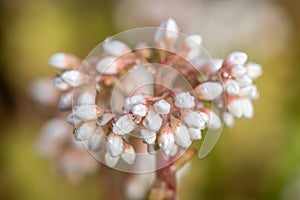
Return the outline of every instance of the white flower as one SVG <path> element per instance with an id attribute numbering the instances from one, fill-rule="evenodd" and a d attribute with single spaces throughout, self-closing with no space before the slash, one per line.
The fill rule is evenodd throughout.
<path id="1" fill-rule="evenodd" d="M 60 77 L 62 76 L 55 76 L 54 81 L 53 79 L 53 83 L 56 89 L 57 88 L 58 90 L 65 91 L 67 90 L 71 87 L 65 82 L 64 82 L 62 78 Z"/>
<path id="2" fill-rule="evenodd" d="M 175 134 L 175 139 L 177 144 L 181 146 L 186 148 L 190 146 L 192 142 L 190 137 L 189 132 L 187 127 L 183 125 L 179 125 L 181 126 L 175 126 L 174 130 Z"/>
<path id="3" fill-rule="evenodd" d="M 156 139 L 156 132 L 150 131 L 146 129 L 141 129 L 141 135 L 145 143 L 146 143 L 150 145 L 150 144 L 154 144 Z"/>
<path id="4" fill-rule="evenodd" d="M 106 113 L 101 116 L 99 118 L 98 116 L 97 123 L 100 127 L 101 126 L 105 125 L 106 124 L 114 118 L 114 115 L 111 113 Z"/>
<path id="5" fill-rule="evenodd" d="M 258 99 L 259 95 L 259 93 L 257 87 L 255 85 L 251 85 L 246 87 L 245 87 L 240 90 L 239 95 L 239 96 L 244 97 L 246 97 L 252 99 Z"/>
<path id="6" fill-rule="evenodd" d="M 195 92 L 198 98 L 202 100 L 213 100 L 220 96 L 223 90 L 222 85 L 218 82 L 205 82 L 200 84 L 195 88 Z"/>
<path id="7" fill-rule="evenodd" d="M 246 87 L 252 84 L 253 81 L 252 80 L 249 76 L 246 75 L 242 77 L 236 79 L 237 82 L 240 87 L 241 88 Z"/>
<path id="8" fill-rule="evenodd" d="M 76 129 L 74 135 L 75 133 L 75 136 L 76 140 L 83 141 L 88 139 L 95 133 L 96 127 L 96 123 L 93 121 L 89 121 L 91 122 L 86 122 L 81 125 Z"/>
<path id="9" fill-rule="evenodd" d="M 227 59 L 231 64 L 238 65 L 244 65 L 246 62 L 248 58 L 247 54 L 243 52 L 234 52 L 230 54 L 229 54 L 227 58 Z"/>
<path id="10" fill-rule="evenodd" d="M 146 104 L 147 102 L 145 96 L 141 95 L 135 95 L 131 97 L 130 97 L 125 100 L 124 110 L 127 112 L 131 111 L 133 106 L 137 104 Z"/>
<path id="11" fill-rule="evenodd" d="M 195 100 L 194 96 L 193 96 L 188 92 L 181 92 L 183 93 L 176 94 L 175 99 L 175 106 L 179 108 L 193 108 L 195 105 Z"/>
<path id="12" fill-rule="evenodd" d="M 234 96 L 239 94 L 240 90 L 240 88 L 238 84 L 235 80 L 230 79 L 226 81 L 224 85 L 224 87 L 228 95 Z"/>
<path id="13" fill-rule="evenodd" d="M 236 65 L 230 70 L 232 70 L 231 72 L 232 76 L 237 78 L 240 77 L 244 76 L 246 73 L 246 68 L 242 65 Z"/>
<path id="14" fill-rule="evenodd" d="M 199 35 L 190 35 L 185 39 L 184 44 L 186 46 L 187 50 L 187 54 L 186 56 L 187 60 L 193 60 L 197 58 L 200 54 L 201 53 L 201 49 L 202 37 Z"/>
<path id="15" fill-rule="evenodd" d="M 133 106 L 132 111 L 133 114 L 139 116 L 146 116 L 147 112 L 147 110 L 148 110 L 146 105 L 142 104 L 137 104 Z"/>
<path id="16" fill-rule="evenodd" d="M 122 135 L 127 134 L 134 130 L 135 126 L 130 117 L 130 115 L 126 114 L 122 116 L 116 121 L 116 122 L 113 126 L 113 132 L 119 135 Z"/>
<path id="17" fill-rule="evenodd" d="M 253 105 L 251 101 L 252 100 L 250 100 L 246 98 L 242 98 L 240 99 L 242 111 L 242 115 L 244 118 L 248 118 L 249 119 L 253 117 L 253 113 L 254 113 L 253 109 Z"/>
<path id="18" fill-rule="evenodd" d="M 68 84 L 73 87 L 77 87 L 81 85 L 85 80 L 85 75 L 82 73 L 76 70 L 69 70 L 71 71 L 67 71 L 63 73 L 62 74 L 61 76 L 64 81 Z"/>
<path id="19" fill-rule="evenodd" d="M 227 105 L 227 108 L 230 113 L 231 114 L 235 117 L 239 118 L 242 117 L 243 111 L 242 112 L 241 101 L 240 103 L 239 99 L 233 99 L 235 100 L 231 100 Z"/>
<path id="20" fill-rule="evenodd" d="M 158 136 L 158 144 L 162 151 L 166 153 L 167 154 L 171 153 L 170 152 L 173 148 L 175 144 L 175 138 L 173 134 L 171 133 L 162 133 L 162 134 Z"/>
<path id="21" fill-rule="evenodd" d="M 66 69 L 78 67 L 80 64 L 80 59 L 73 55 L 65 53 L 57 53 L 53 55 L 52 55 L 49 60 L 49 65 L 55 68 L 62 69 Z"/>
<path id="22" fill-rule="evenodd" d="M 104 147 L 105 143 L 105 136 L 101 128 L 98 128 L 94 133 L 89 139 L 88 142 L 88 147 L 87 145 L 88 150 L 95 152 L 98 152 L 99 151 Z"/>
<path id="23" fill-rule="evenodd" d="M 173 48 L 174 45 L 178 37 L 179 32 L 178 31 L 178 26 L 176 22 L 172 19 L 168 19 L 166 22 L 162 23 L 155 33 L 154 40 L 154 41 L 160 49 L 161 48 L 166 48 L 168 49 Z"/>
<path id="24" fill-rule="evenodd" d="M 106 165 L 110 167 L 114 167 L 117 163 L 120 157 L 114 157 L 110 155 L 111 154 L 107 152 L 104 156 L 104 160 Z"/>
<path id="25" fill-rule="evenodd" d="M 201 130 L 205 128 L 206 123 L 209 118 L 208 118 L 207 114 L 201 112 L 189 111 L 186 113 L 184 113 L 183 120 L 189 127 L 194 128 L 201 129 Z"/>
<path id="26" fill-rule="evenodd" d="M 216 130 L 221 128 L 222 124 L 222 122 L 220 118 L 216 113 L 211 110 L 207 109 L 203 109 L 205 113 L 209 116 L 209 120 L 207 124 L 208 128 L 212 130 Z"/>
<path id="27" fill-rule="evenodd" d="M 235 121 L 234 116 L 228 112 L 224 113 L 224 117 L 223 115 L 225 125 L 229 127 L 232 127 L 234 125 Z"/>
<path id="28" fill-rule="evenodd" d="M 202 138 L 202 134 L 200 129 L 192 128 L 188 128 L 190 136 L 191 139 L 194 140 L 200 140 Z"/>
<path id="29" fill-rule="evenodd" d="M 146 129 L 150 130 L 151 131 L 158 131 L 160 128 L 162 124 L 162 119 L 154 110 L 150 109 L 144 120 L 143 119 L 142 123 Z"/>
<path id="30" fill-rule="evenodd" d="M 103 49 L 108 53 L 113 56 L 118 57 L 131 51 L 129 47 L 124 43 L 120 41 L 115 40 L 111 40 L 109 37 L 108 39 L 104 41 L 103 45 Z"/>
<path id="31" fill-rule="evenodd" d="M 96 119 L 99 114 L 100 116 L 101 110 L 97 105 L 82 105 L 78 106 L 75 106 L 73 111 L 74 117 L 80 120 L 87 121 Z"/>
<path id="32" fill-rule="evenodd" d="M 124 149 L 121 155 L 121 157 L 126 163 L 131 165 L 132 164 L 134 163 L 135 159 L 135 152 L 134 148 L 130 145 L 127 145 Z"/>
<path id="33" fill-rule="evenodd" d="M 116 157 L 120 155 L 121 155 L 121 154 L 123 150 L 123 140 L 121 136 L 113 134 L 109 134 L 107 138 L 106 146 L 108 151 L 112 157 Z"/>
<path id="34" fill-rule="evenodd" d="M 64 111 L 71 109 L 72 105 L 72 101 L 73 93 L 71 92 L 67 92 L 69 93 L 64 93 L 60 98 L 58 105 L 59 110 Z"/>
<path id="35" fill-rule="evenodd" d="M 78 98 L 77 103 L 79 105 L 90 104 L 92 104 L 90 105 L 95 104 L 95 95 L 96 95 L 94 91 L 88 91 L 84 92 L 81 94 L 80 95 Z"/>
<path id="36" fill-rule="evenodd" d="M 160 100 L 153 104 L 153 107 L 156 113 L 161 114 L 168 114 L 170 111 L 171 106 L 166 100 L 162 99 L 163 100 Z"/>
<path id="37" fill-rule="evenodd" d="M 252 62 L 246 64 L 246 66 L 247 72 L 246 72 L 249 77 L 253 80 L 259 77 L 259 75 L 260 77 L 262 73 L 262 69 L 261 65 L 254 63 L 250 63 Z"/>
<path id="38" fill-rule="evenodd" d="M 120 68 L 122 67 L 120 61 L 118 61 L 118 58 L 110 56 L 108 57 L 103 58 L 97 63 L 96 67 L 97 71 L 104 74 L 108 74 L 113 75 L 111 74 L 116 74 L 118 73 Z"/>

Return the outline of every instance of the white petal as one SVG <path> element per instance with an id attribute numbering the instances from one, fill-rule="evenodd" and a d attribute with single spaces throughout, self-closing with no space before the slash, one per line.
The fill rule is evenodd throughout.
<path id="1" fill-rule="evenodd" d="M 247 62 L 248 57 L 246 53 L 242 52 L 234 52 L 230 54 L 229 54 L 227 58 L 232 64 L 237 65 L 241 65 L 245 64 L 246 60 Z"/>
<path id="2" fill-rule="evenodd" d="M 92 120 L 97 118 L 97 117 L 100 113 L 100 108 L 96 105 L 81 105 L 79 106 L 75 106 L 74 109 L 73 113 L 75 117 L 81 120 L 86 121 Z"/>
<path id="3" fill-rule="evenodd" d="M 135 95 L 131 97 L 130 97 L 125 100 L 125 104 L 124 107 L 125 111 L 129 112 L 130 111 L 131 111 L 133 106 L 137 104 L 145 104 L 147 103 L 146 100 L 145 96 L 141 95 Z"/>
<path id="4" fill-rule="evenodd" d="M 255 79 L 259 77 L 259 75 L 260 77 L 262 73 L 262 69 L 261 65 L 254 63 L 247 63 L 246 67 L 247 71 L 247 75 L 252 79 L 254 80 Z"/>
<path id="5" fill-rule="evenodd" d="M 68 110 L 72 108 L 72 101 L 73 93 L 71 92 L 70 92 L 63 94 L 60 98 L 60 100 L 58 104 L 58 106 L 59 110 L 64 111 Z"/>
<path id="6" fill-rule="evenodd" d="M 107 138 L 107 144 L 106 142 L 107 149 L 111 156 L 116 157 L 120 155 L 121 155 L 121 154 L 123 150 L 123 141 L 122 137 L 114 134 L 109 134 Z"/>
<path id="7" fill-rule="evenodd" d="M 211 111 L 208 113 L 207 113 L 209 117 L 209 123 L 207 124 L 209 129 L 216 130 L 221 128 L 222 126 L 222 122 L 220 118 L 215 112 Z"/>
<path id="8" fill-rule="evenodd" d="M 186 148 L 190 146 L 192 142 L 190 137 L 189 132 L 186 126 L 182 125 L 180 126 L 175 127 L 175 139 L 177 144 L 181 146 Z"/>
<path id="9" fill-rule="evenodd" d="M 53 55 L 52 55 L 49 60 L 49 65 L 55 68 L 61 69 L 65 69 L 74 68 L 80 65 L 80 59 L 79 59 L 75 56 L 70 54 L 64 53 L 57 53 Z"/>
<path id="10" fill-rule="evenodd" d="M 206 123 L 204 115 L 205 117 L 205 114 L 207 119 L 209 117 L 206 114 L 198 112 L 190 111 L 186 113 L 185 113 L 183 117 L 183 120 L 189 127 L 194 128 L 201 129 L 201 130 L 205 128 Z"/>
<path id="11" fill-rule="evenodd" d="M 259 93 L 257 87 L 254 85 L 249 85 L 249 86 L 242 88 L 239 93 L 239 96 L 244 97 L 246 97 L 252 99 L 258 99 L 259 95 Z"/>
<path id="12" fill-rule="evenodd" d="M 238 118 L 242 117 L 242 113 L 243 114 L 241 102 L 237 99 L 233 100 L 227 105 L 227 107 L 228 111 L 234 116 Z"/>
<path id="13" fill-rule="evenodd" d="M 192 128 L 188 128 L 190 136 L 191 139 L 194 140 L 200 140 L 202 138 L 202 134 L 200 129 Z"/>
<path id="14" fill-rule="evenodd" d="M 248 98 L 244 98 L 240 100 L 241 102 L 242 112 L 243 117 L 249 119 L 253 117 L 254 112 L 253 108 L 253 104 L 252 104 L 251 100 L 247 99 Z"/>
<path id="15" fill-rule="evenodd" d="M 165 24 L 165 28 L 167 29 L 166 31 L 166 35 L 165 35 L 167 39 L 176 39 L 178 36 L 178 31 L 179 29 L 177 24 L 175 20 L 170 18 L 170 19 L 167 20 Z"/>
<path id="16" fill-rule="evenodd" d="M 151 109 L 148 113 L 145 118 L 142 122 L 142 123 L 146 129 L 150 130 L 151 131 L 158 131 L 160 128 L 162 124 L 162 118 L 158 115 L 160 114 L 154 113 L 156 112 Z"/>
<path id="17" fill-rule="evenodd" d="M 168 114 L 170 111 L 171 106 L 168 102 L 163 99 L 161 100 L 160 100 L 153 104 L 153 107 L 155 111 L 159 114 Z"/>
<path id="18" fill-rule="evenodd" d="M 91 122 L 86 122 L 79 126 L 76 130 L 74 134 L 75 134 L 75 136 L 76 140 L 80 141 L 84 141 L 88 139 L 95 133 L 96 127 L 96 123 L 93 121 L 89 121 Z"/>
<path id="19" fill-rule="evenodd" d="M 147 112 L 147 110 L 148 110 L 146 105 L 142 104 L 136 104 L 138 105 L 134 105 L 132 109 L 132 113 L 135 115 L 144 117 L 142 116 L 146 116 Z"/>
<path id="20" fill-rule="evenodd" d="M 113 132 L 117 134 L 122 135 L 127 134 L 134 130 L 135 126 L 131 119 L 130 120 L 130 116 L 127 114 L 122 116 L 121 116 L 116 122 L 113 127 Z"/>
<path id="21" fill-rule="evenodd" d="M 150 144 L 148 145 L 153 144 L 154 144 L 156 139 L 156 132 L 150 131 L 149 131 L 146 129 L 141 129 L 141 135 L 145 143 Z"/>
<path id="22" fill-rule="evenodd" d="M 173 134 L 169 133 L 167 134 L 161 134 L 158 138 L 158 142 L 159 146 L 162 150 L 164 152 L 170 152 L 175 144 L 175 138 Z"/>
<path id="23" fill-rule="evenodd" d="M 175 143 L 171 148 L 164 151 L 164 153 L 168 156 L 175 156 L 178 151 L 178 147 Z"/>
<path id="24" fill-rule="evenodd" d="M 63 81 L 63 80 L 60 76 L 56 76 L 53 81 L 53 83 L 56 89 L 57 88 L 59 90 L 64 91 L 69 89 L 70 87 L 67 83 Z"/>
<path id="25" fill-rule="evenodd" d="M 64 72 L 61 76 L 64 81 L 68 84 L 73 87 L 77 87 L 81 85 L 84 81 L 85 77 L 82 73 L 76 70 L 72 70 Z"/>
<path id="26" fill-rule="evenodd" d="M 124 43 L 120 41 L 107 39 L 103 44 L 103 47 L 106 52 L 113 56 L 118 57 L 131 51 L 129 47 Z"/>
<path id="27" fill-rule="evenodd" d="M 182 93 L 176 94 L 175 101 L 175 106 L 179 108 L 193 108 L 195 105 L 195 100 L 194 96 L 193 96 L 188 92 L 184 92 Z"/>
<path id="28" fill-rule="evenodd" d="M 246 87 L 252 84 L 253 81 L 252 80 L 249 76 L 245 76 L 241 77 L 236 79 L 236 80 L 240 87 L 241 88 Z"/>
<path id="29" fill-rule="evenodd" d="M 87 91 L 83 93 L 78 97 L 77 104 L 79 105 L 90 104 L 92 104 L 90 105 L 95 104 L 95 92 L 91 91 Z"/>
<path id="30" fill-rule="evenodd" d="M 101 128 L 98 128 L 95 132 L 89 139 L 88 144 L 88 148 L 90 151 L 97 152 L 99 151 L 104 147 L 105 143 L 105 137 L 104 133 L 103 133 Z"/>
<path id="31" fill-rule="evenodd" d="M 244 76 L 246 73 L 246 68 L 242 65 L 235 65 L 232 69 L 232 73 L 231 71 L 232 76 L 236 77 L 236 78 Z"/>
<path id="32" fill-rule="evenodd" d="M 130 164 L 130 165 L 134 163 L 135 159 L 135 152 L 134 148 L 130 145 L 126 148 L 125 148 L 121 155 L 122 159 L 128 164 Z"/>
<path id="33" fill-rule="evenodd" d="M 96 66 L 97 71 L 104 74 L 117 74 L 119 72 L 119 68 L 121 67 L 116 57 L 105 57 L 98 62 Z"/>
<path id="34" fill-rule="evenodd" d="M 213 100 L 220 96 L 223 90 L 222 85 L 220 83 L 216 82 L 205 82 L 200 84 L 195 88 L 195 92 L 198 98 L 202 100 Z"/>
<path id="35" fill-rule="evenodd" d="M 226 81 L 224 86 L 228 95 L 234 96 L 238 94 L 239 94 L 240 90 L 240 88 L 238 84 L 235 80 L 230 79 Z"/>
<path id="36" fill-rule="evenodd" d="M 233 126 L 235 122 L 234 116 L 228 112 L 226 112 L 223 117 L 224 117 L 224 121 L 225 125 L 229 127 L 233 127 Z"/>
<path id="37" fill-rule="evenodd" d="M 117 163 L 119 159 L 119 157 L 113 157 L 107 152 L 104 157 L 105 164 L 109 167 L 114 167 Z"/>

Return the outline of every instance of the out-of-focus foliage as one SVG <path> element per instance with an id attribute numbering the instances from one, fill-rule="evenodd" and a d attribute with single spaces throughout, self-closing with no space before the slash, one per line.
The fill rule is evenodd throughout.
<path id="1" fill-rule="evenodd" d="M 35 104 L 30 100 L 28 89 L 30 82 L 34 79 L 42 76 L 51 76 L 55 71 L 47 66 L 48 57 L 55 52 L 65 51 L 84 57 L 99 43 L 108 36 L 122 31 L 115 27 L 116 14 L 119 1 L 46 0 L 42 1 L 36 0 L 2 0 L 0 4 L 1 13 L 0 34 L 0 117 L 1 121 L 0 144 L 0 197 L 5 200 L 24 199 L 101 199 L 102 194 L 99 182 L 99 176 L 89 176 L 86 181 L 78 185 L 72 185 L 53 169 L 53 165 L 39 157 L 35 147 L 35 143 L 42 123 L 54 113 L 53 108 L 44 108 Z M 261 98 L 255 102 L 255 118 L 249 121 L 240 120 L 233 129 L 225 129 L 222 136 L 213 152 L 203 160 L 193 159 L 190 171 L 181 179 L 179 193 L 182 199 L 229 200 L 276 199 L 289 200 L 300 199 L 300 190 L 299 186 L 300 178 L 300 108 L 299 104 L 300 94 L 299 64 L 300 48 L 300 4 L 298 0 L 278 1 L 269 1 L 285 12 L 291 29 L 290 35 L 283 49 L 274 56 L 265 58 L 257 54 L 252 45 L 248 51 L 247 46 L 243 46 L 241 50 L 248 52 L 251 60 L 255 60 L 264 66 L 264 73 L 257 83 L 261 92 Z M 275 24 L 272 31 L 268 31 L 264 34 L 274 34 L 283 27 Z M 235 23 L 233 31 L 238 30 L 240 26 Z M 264 44 L 272 47 L 277 41 Z M 188 16 L 189 10 L 181 10 Z M 118 18 L 118 24 L 122 23 L 122 19 Z M 213 55 L 220 52 L 208 52 Z M 189 19 L 202 21 L 206 19 Z M 145 26 L 153 25 L 145 22 Z M 124 20 L 128 19 L 124 13 Z M 143 13 L 148 14 L 146 9 Z"/>

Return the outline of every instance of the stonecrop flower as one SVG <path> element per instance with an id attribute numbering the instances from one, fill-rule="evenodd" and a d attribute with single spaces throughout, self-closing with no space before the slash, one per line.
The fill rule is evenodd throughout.
<path id="1" fill-rule="evenodd" d="M 132 48 L 122 41 L 109 38 L 102 44 L 103 54 L 84 60 L 67 53 L 56 53 L 49 60 L 49 65 L 62 71 L 54 77 L 53 82 L 56 88 L 62 92 L 58 105 L 61 111 L 71 111 L 66 118 L 67 122 L 74 126 L 74 138 L 84 144 L 89 151 L 99 153 L 106 165 L 113 167 L 121 160 L 131 166 L 135 161 L 137 152 L 147 153 L 152 155 L 161 150 L 165 156 L 171 157 L 179 154 L 180 150 L 188 148 L 194 140 L 201 140 L 203 130 L 217 130 L 222 128 L 223 124 L 233 127 L 235 118 L 253 118 L 253 106 L 252 101 L 258 98 L 259 94 L 257 88 L 252 82 L 262 74 L 262 69 L 260 65 L 252 62 L 247 62 L 247 54 L 242 52 L 233 52 L 223 59 L 205 59 L 201 57 L 202 51 L 202 39 L 200 35 L 192 35 L 184 37 L 179 32 L 179 27 L 173 19 L 168 19 L 158 28 L 153 36 L 154 48 L 143 41 Z M 151 72 L 154 82 L 152 90 L 137 90 L 135 85 L 134 78 L 122 80 L 122 77 L 140 66 L 144 67 L 145 72 Z M 174 69 L 188 83 L 189 87 L 181 87 L 181 82 L 178 77 L 161 73 L 168 67 Z M 127 96 L 124 100 L 113 97 L 113 92 L 117 88 Z M 120 104 L 122 109 L 116 110 L 110 103 L 113 99 Z M 160 83 L 166 83 L 173 80 L 174 90 L 164 86 Z"/>

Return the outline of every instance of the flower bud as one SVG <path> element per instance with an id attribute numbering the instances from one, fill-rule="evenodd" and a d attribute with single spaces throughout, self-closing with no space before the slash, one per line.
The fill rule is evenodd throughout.
<path id="1" fill-rule="evenodd" d="M 231 75 L 236 78 L 244 76 L 246 73 L 246 68 L 242 65 L 235 65 L 231 70 Z"/>
<path id="2" fill-rule="evenodd" d="M 95 105 L 78 105 L 80 106 L 75 106 L 73 112 L 74 116 L 80 120 L 87 121 L 91 120 L 95 120 L 102 112 L 102 111 L 99 106 Z"/>
<path id="3" fill-rule="evenodd" d="M 216 82 L 205 82 L 200 84 L 194 89 L 196 94 L 199 99 L 204 100 L 213 100 L 220 96 L 223 90 L 222 85 L 220 83 Z"/>
<path id="4" fill-rule="evenodd" d="M 104 156 L 104 160 L 106 165 L 109 167 L 114 167 L 117 163 L 119 159 L 119 157 L 114 157 L 110 155 L 111 154 L 107 152 Z"/>
<path id="5" fill-rule="evenodd" d="M 247 63 L 246 66 L 247 72 L 246 72 L 249 77 L 253 80 L 256 79 L 260 76 L 261 76 L 262 72 L 262 68 L 261 65 L 254 63 Z"/>
<path id="6" fill-rule="evenodd" d="M 201 51 L 201 46 L 200 46 L 202 42 L 202 37 L 199 35 L 189 35 L 185 40 L 182 47 L 184 52 L 183 53 L 187 60 L 193 60 L 197 58 L 200 55 Z"/>
<path id="7" fill-rule="evenodd" d="M 96 129 L 96 123 L 93 121 L 89 121 L 91 122 L 86 122 L 81 125 L 76 129 L 74 133 L 75 135 L 75 139 L 79 141 L 84 141 L 90 138 L 94 133 Z"/>
<path id="8" fill-rule="evenodd" d="M 62 78 L 60 77 L 62 76 L 55 76 L 53 80 L 53 83 L 56 89 L 57 88 L 58 90 L 65 91 L 67 90 L 71 87 L 65 82 L 64 82 Z"/>
<path id="9" fill-rule="evenodd" d="M 240 87 L 241 88 L 246 87 L 252 84 L 252 82 L 253 82 L 251 78 L 245 75 L 246 76 L 241 77 L 236 79 L 237 82 Z"/>
<path id="10" fill-rule="evenodd" d="M 208 128 L 212 130 L 216 130 L 221 128 L 222 124 L 222 122 L 220 118 L 216 113 L 209 109 L 202 109 L 201 111 L 205 112 L 208 116 L 209 117 L 209 121 L 207 123 Z"/>
<path id="11" fill-rule="evenodd" d="M 73 69 L 79 67 L 81 63 L 81 60 L 75 56 L 67 53 L 57 53 L 53 55 L 52 55 L 49 60 L 49 65 L 55 68 L 64 70 L 67 69 Z"/>
<path id="12" fill-rule="evenodd" d="M 144 120 L 142 122 L 143 126 L 150 131 L 158 131 L 160 128 L 162 124 L 162 119 L 154 110 L 150 109 Z"/>
<path id="13" fill-rule="evenodd" d="M 231 100 L 227 105 L 227 108 L 230 113 L 231 114 L 235 117 L 239 118 L 242 117 L 242 113 L 243 114 L 241 102 L 240 103 L 239 99 L 235 99 Z"/>
<path id="14" fill-rule="evenodd" d="M 131 119 L 129 114 L 124 114 L 126 115 L 121 116 L 116 122 L 113 126 L 113 132 L 119 135 L 122 135 L 127 134 L 134 130 L 135 126 Z"/>
<path id="15" fill-rule="evenodd" d="M 188 128 L 190 136 L 191 139 L 194 140 L 200 140 L 202 138 L 202 134 L 200 129 L 192 128 Z"/>
<path id="16" fill-rule="evenodd" d="M 160 100 L 153 104 L 153 107 L 156 113 L 161 114 L 168 114 L 170 111 L 171 106 L 166 100 L 162 99 L 163 100 Z"/>
<path id="17" fill-rule="evenodd" d="M 124 67 L 122 61 L 118 58 L 110 56 L 108 57 L 103 58 L 97 63 L 96 68 L 96 70 L 101 73 L 111 75 L 119 73 L 120 70 Z"/>
<path id="18" fill-rule="evenodd" d="M 99 126 L 94 133 L 89 139 L 88 142 L 88 147 L 87 145 L 88 150 L 95 152 L 98 152 L 104 147 L 105 143 L 105 136 L 101 128 Z"/>
<path id="19" fill-rule="evenodd" d="M 226 59 L 227 62 L 230 62 L 230 64 L 237 65 L 244 65 L 246 62 L 248 58 L 247 54 L 243 52 L 234 52 L 230 54 L 229 54 Z"/>
<path id="20" fill-rule="evenodd" d="M 242 112 L 243 117 L 249 119 L 253 117 L 253 113 L 254 113 L 253 109 L 253 105 L 251 101 L 252 100 L 250 100 L 246 98 L 241 98 L 243 99 L 240 99 L 241 104 Z"/>
<path id="21" fill-rule="evenodd" d="M 178 26 L 176 22 L 172 19 L 168 19 L 166 22 L 162 23 L 155 33 L 154 37 L 154 41 L 160 49 L 161 48 L 167 48 L 168 50 L 173 48 L 177 40 L 178 36 Z"/>
<path id="22" fill-rule="evenodd" d="M 116 157 L 120 155 L 121 155 L 121 154 L 123 150 L 123 140 L 121 136 L 113 134 L 109 134 L 107 138 L 106 146 L 108 151 L 112 157 Z"/>
<path id="23" fill-rule="evenodd" d="M 234 117 L 233 116 L 233 115 L 228 112 L 224 113 L 224 117 L 223 115 L 225 125 L 228 127 L 232 127 L 234 125 L 235 121 Z"/>
<path id="24" fill-rule="evenodd" d="M 137 104 L 133 106 L 132 111 L 133 114 L 139 116 L 146 116 L 147 112 L 148 109 L 146 105 L 142 104 Z"/>
<path id="25" fill-rule="evenodd" d="M 194 128 L 201 129 L 201 130 L 205 128 L 206 122 L 209 118 L 206 113 L 201 112 L 189 111 L 183 114 L 183 119 L 184 123 L 188 125 L 189 127 Z"/>
<path id="26" fill-rule="evenodd" d="M 109 37 L 108 39 L 104 41 L 103 46 L 104 51 L 105 51 L 111 55 L 117 57 L 121 56 L 126 53 L 131 52 L 130 48 L 124 43 L 120 41 L 115 40 L 111 40 Z"/>
<path id="27" fill-rule="evenodd" d="M 91 105 L 95 104 L 95 92 L 93 91 L 88 91 L 84 92 L 81 94 L 80 95 L 78 98 L 77 103 L 79 105 L 89 104 Z"/>
<path id="28" fill-rule="evenodd" d="M 64 81 L 68 84 L 73 87 L 77 87 L 84 83 L 85 79 L 86 78 L 84 74 L 76 70 L 69 70 L 71 71 L 67 71 L 63 73 L 62 74 L 61 76 Z"/>
<path id="29" fill-rule="evenodd" d="M 127 144 L 124 149 L 121 155 L 121 157 L 127 164 L 132 165 L 134 163 L 135 159 L 135 151 L 133 147 L 131 145 Z"/>
<path id="30" fill-rule="evenodd" d="M 68 92 L 63 94 L 62 95 L 60 98 L 58 105 L 58 109 L 62 111 L 64 111 L 68 110 L 72 108 L 72 100 L 73 94 L 72 92 Z"/>
<path id="31" fill-rule="evenodd" d="M 175 99 L 175 106 L 179 108 L 194 108 L 195 106 L 195 100 L 194 96 L 193 96 L 188 92 L 181 92 L 183 93 L 176 94 Z"/>
<path id="32" fill-rule="evenodd" d="M 234 96 L 239 94 L 240 90 L 240 88 L 238 84 L 235 80 L 229 79 L 228 81 L 227 79 L 224 85 L 226 91 L 228 95 Z"/>
<path id="33" fill-rule="evenodd" d="M 175 140 L 177 144 L 185 148 L 189 147 L 190 146 L 192 142 L 190 137 L 189 132 L 186 126 L 182 125 L 177 125 L 179 126 L 174 126 L 174 129 L 173 127 L 175 134 Z"/>
<path id="34" fill-rule="evenodd" d="M 161 132 L 161 133 L 158 137 L 158 144 L 161 149 L 164 153 L 169 154 L 171 150 L 172 150 L 175 144 L 175 138 L 170 127 L 165 127 Z"/>
<path id="35" fill-rule="evenodd" d="M 156 132 L 150 131 L 146 129 L 141 129 L 141 135 L 145 143 L 149 144 L 150 145 L 155 143 L 156 137 Z"/>

